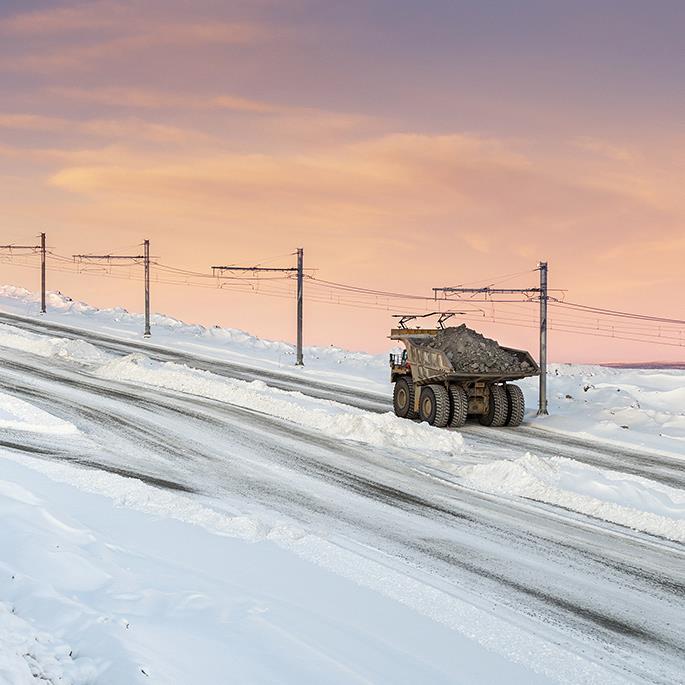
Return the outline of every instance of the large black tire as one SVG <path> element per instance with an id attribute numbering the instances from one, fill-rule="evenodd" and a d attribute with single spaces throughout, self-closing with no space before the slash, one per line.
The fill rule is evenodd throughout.
<path id="1" fill-rule="evenodd" d="M 483 426 L 500 427 L 504 426 L 507 420 L 508 406 L 507 394 L 503 386 L 499 385 L 491 385 L 489 391 L 490 391 L 489 402 L 489 409 L 487 413 L 479 417 L 479 421 Z"/>
<path id="2" fill-rule="evenodd" d="M 508 403 L 508 407 L 506 425 L 512 427 L 520 426 L 523 420 L 525 411 L 525 402 L 523 393 L 519 386 L 512 384 L 506 384 L 506 391 Z"/>
<path id="3" fill-rule="evenodd" d="M 435 384 L 424 386 L 421 387 L 420 403 L 420 418 L 432 425 L 438 427 L 446 427 L 449 421 L 450 407 L 449 394 L 444 386 Z"/>
<path id="4" fill-rule="evenodd" d="M 455 384 L 451 384 L 449 388 L 450 400 L 450 418 L 449 423 L 450 427 L 457 428 L 463 427 L 466 423 L 468 412 L 468 396 L 466 391 L 462 386 Z"/>
<path id="5" fill-rule="evenodd" d="M 415 387 L 412 379 L 400 378 L 395 382 L 393 396 L 393 405 L 395 413 L 398 417 L 414 419 L 419 417 L 414 409 L 415 393 Z"/>

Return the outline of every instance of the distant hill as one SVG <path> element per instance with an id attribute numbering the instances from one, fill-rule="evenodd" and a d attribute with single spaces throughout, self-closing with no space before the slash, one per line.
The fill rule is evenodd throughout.
<path id="1" fill-rule="evenodd" d="M 647 362 L 629 362 L 623 363 L 617 362 L 600 364 L 603 366 L 615 368 L 634 369 L 670 369 L 685 370 L 685 362 L 666 362 L 651 361 Z"/>

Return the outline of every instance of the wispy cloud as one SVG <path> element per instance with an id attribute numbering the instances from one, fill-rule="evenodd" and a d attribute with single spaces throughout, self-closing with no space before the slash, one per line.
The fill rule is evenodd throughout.
<path id="1" fill-rule="evenodd" d="M 225 113 L 243 116 L 244 121 L 252 121 L 255 128 L 259 129 L 260 137 L 267 135 L 284 137 L 305 143 L 312 140 L 334 141 L 339 137 L 354 133 L 361 135 L 378 131 L 388 123 L 367 115 L 347 112 L 339 112 L 316 108 L 258 100 L 234 94 L 213 94 L 183 93 L 140 88 L 99 86 L 91 88 L 63 87 L 50 87 L 49 92 L 51 98 L 66 102 L 87 103 L 109 108 L 132 110 L 144 117 L 145 112 L 155 110 L 177 112 L 201 111 L 219 116 Z"/>
<path id="2" fill-rule="evenodd" d="M 248 21 L 201 21 L 194 18 L 184 21 L 164 8 L 126 2 L 93 2 L 18 14 L 0 20 L 0 36 L 4 37 L 4 55 L 0 63 L 0 69 L 52 73 L 67 70 L 92 71 L 103 61 L 129 60 L 134 55 L 147 54 L 166 49 L 202 48 L 225 45 L 247 45 L 265 41 L 272 32 L 265 25 Z"/>
<path id="3" fill-rule="evenodd" d="M 165 91 L 145 88 L 99 86 L 90 88 L 66 87 L 52 87 L 49 92 L 54 96 L 64 99 L 103 105 L 110 107 L 131 107 L 143 109 L 179 109 L 183 110 L 204 109 L 229 110 L 256 114 L 281 112 L 285 108 L 268 102 L 232 95 L 203 95 Z"/>
<path id="4" fill-rule="evenodd" d="M 79 120 L 30 114 L 0 113 L 0 129 L 28 132 L 49 132 L 62 134 L 60 140 L 82 136 L 97 137 L 112 140 L 121 140 L 129 143 L 143 141 L 158 143 L 180 143 L 188 144 L 211 141 L 211 136 L 197 130 L 173 126 L 162 123 L 148 121 L 133 117 L 117 119 L 93 119 Z M 40 150 L 23 147 L 27 154 L 40 154 Z"/>
<path id="5" fill-rule="evenodd" d="M 603 157 L 613 160 L 620 161 L 630 161 L 636 159 L 637 153 L 626 146 L 620 146 L 605 140 L 583 136 L 575 139 L 574 145 L 582 150 L 591 152 Z"/>

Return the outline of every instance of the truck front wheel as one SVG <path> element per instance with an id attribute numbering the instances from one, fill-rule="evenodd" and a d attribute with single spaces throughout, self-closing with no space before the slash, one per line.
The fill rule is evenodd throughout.
<path id="1" fill-rule="evenodd" d="M 420 404 L 420 419 L 429 423 L 437 427 L 446 427 L 449 421 L 450 407 L 449 394 L 444 386 L 435 384 L 421 387 Z"/>
<path id="2" fill-rule="evenodd" d="M 393 394 L 393 405 L 395 414 L 399 417 L 413 419 L 418 418 L 414 408 L 415 392 L 414 382 L 405 378 L 400 378 L 395 382 Z"/>

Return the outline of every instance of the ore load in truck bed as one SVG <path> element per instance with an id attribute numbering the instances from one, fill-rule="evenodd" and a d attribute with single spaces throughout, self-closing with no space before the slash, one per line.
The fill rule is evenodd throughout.
<path id="1" fill-rule="evenodd" d="M 451 327 L 440 330 L 428 340 L 421 343 L 421 347 L 425 347 L 443 351 L 457 373 L 471 374 L 476 373 L 527 374 L 534 370 L 529 362 L 518 358 L 503 348 L 494 340 L 487 338 L 463 324 L 457 327 Z"/>

